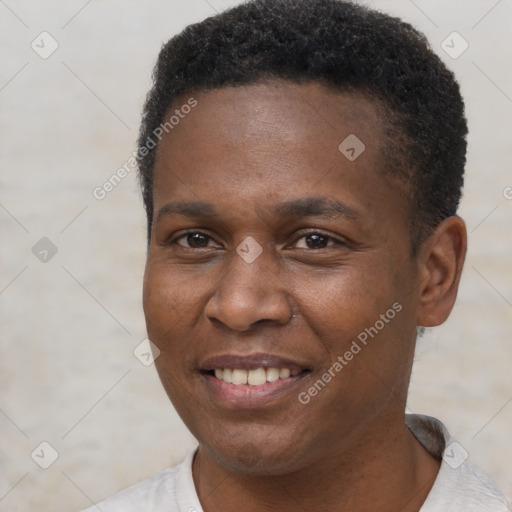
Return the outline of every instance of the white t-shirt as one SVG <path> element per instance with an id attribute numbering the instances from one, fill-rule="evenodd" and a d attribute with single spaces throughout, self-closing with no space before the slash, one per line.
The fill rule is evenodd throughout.
<path id="1" fill-rule="evenodd" d="M 508 510 L 507 501 L 494 482 L 484 473 L 465 461 L 468 455 L 462 446 L 453 440 L 443 424 L 435 418 L 417 415 L 406 415 L 406 424 L 418 441 L 435 457 L 442 457 L 440 469 L 433 486 L 420 512 L 504 512 Z M 180 465 L 163 471 L 118 493 L 83 511 L 84 512 L 120 512 L 203 512 L 196 491 L 192 474 L 192 463 L 195 452 L 191 452 Z"/>

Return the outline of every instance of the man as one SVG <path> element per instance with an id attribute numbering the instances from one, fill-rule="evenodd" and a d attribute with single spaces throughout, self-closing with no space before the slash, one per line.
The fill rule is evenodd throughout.
<path id="1" fill-rule="evenodd" d="M 506 500 L 488 476 L 464 461 L 464 452 L 437 419 L 404 414 L 417 330 L 444 323 L 454 305 L 466 250 L 466 228 L 457 211 L 463 180 L 467 130 L 460 90 L 453 76 L 429 48 L 424 37 L 402 21 L 348 2 L 333 0 L 255 0 L 190 27 L 163 46 L 155 71 L 155 80 L 146 103 L 139 141 L 140 176 L 148 222 L 148 254 L 144 284 L 144 307 L 149 337 L 161 352 L 155 363 L 170 400 L 200 445 L 179 467 L 167 470 L 98 504 L 101 511 L 298 511 L 507 511 Z"/>

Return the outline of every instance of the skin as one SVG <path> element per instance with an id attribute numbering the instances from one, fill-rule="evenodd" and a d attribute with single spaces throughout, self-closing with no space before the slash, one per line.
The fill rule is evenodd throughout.
<path id="1" fill-rule="evenodd" d="M 417 325 L 434 326 L 444 322 L 453 307 L 467 244 L 464 222 L 456 216 L 445 220 L 412 257 L 409 230 L 409 207 L 395 184 L 380 174 L 382 138 L 378 107 L 360 94 L 336 92 L 322 85 L 271 82 L 235 88 L 225 88 L 193 94 L 199 105 L 162 140 L 158 149 L 154 185 L 154 219 L 144 281 L 144 307 L 149 337 L 162 352 L 155 362 L 162 382 L 174 406 L 200 444 L 193 466 L 194 482 L 204 511 L 330 510 L 387 511 L 418 511 L 428 494 L 440 465 L 416 440 L 404 425 L 404 411 L 413 358 Z M 263 407 L 238 409 L 213 399 L 198 368 L 205 358 L 227 353 L 248 354 L 258 351 L 299 360 L 310 369 L 295 391 Z M 307 391 L 350 346 L 357 335 L 376 322 L 396 302 L 403 308 L 306 406 L 297 401 L 297 391 Z M 275 211 L 278 203 L 311 197 L 342 202 L 353 214 L 310 215 L 297 211 L 287 215 Z M 216 213 L 198 217 L 160 212 L 166 204 L 177 201 L 208 202 Z M 355 134 L 366 145 L 365 151 L 352 163 L 337 148 L 349 134 Z M 235 249 L 250 235 L 264 250 L 252 264 L 241 258 Z"/>

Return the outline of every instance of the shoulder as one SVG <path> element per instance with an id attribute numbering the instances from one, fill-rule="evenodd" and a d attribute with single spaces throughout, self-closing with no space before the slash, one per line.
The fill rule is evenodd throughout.
<path id="1" fill-rule="evenodd" d="M 182 506 L 178 503 L 186 496 L 195 495 L 191 467 L 194 453 L 190 453 L 180 465 L 163 471 L 151 477 L 122 490 L 82 511 L 83 512 L 119 512 L 139 512 L 143 510 L 147 512 L 176 512 L 182 510 Z"/>
<path id="2" fill-rule="evenodd" d="M 462 462 L 459 467 L 452 467 L 443 460 L 439 474 L 421 512 L 432 512 L 442 510 L 449 510 L 455 512 L 505 512 L 509 510 L 505 497 L 492 479 L 478 468 L 466 462 Z"/>
<path id="3" fill-rule="evenodd" d="M 478 468 L 467 462 L 468 454 L 464 447 L 453 439 L 446 428 L 439 420 L 426 416 L 406 415 L 406 423 L 408 427 L 422 445 L 434 456 L 441 459 L 441 464 L 439 472 L 432 488 L 420 512 L 437 512 L 444 510 L 455 512 L 505 512 L 509 510 L 506 498 L 492 479 Z"/>
<path id="4" fill-rule="evenodd" d="M 84 512 L 97 512 L 99 508 L 103 512 L 127 512 L 145 510 L 148 503 L 161 499 L 163 496 L 172 497 L 174 493 L 176 468 L 165 470 L 147 479 L 137 483 L 113 495 L 83 511 Z"/>

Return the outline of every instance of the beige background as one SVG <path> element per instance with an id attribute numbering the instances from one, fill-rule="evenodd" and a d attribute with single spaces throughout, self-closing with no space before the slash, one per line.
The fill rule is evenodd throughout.
<path id="1" fill-rule="evenodd" d="M 0 219 L 2 233 L 0 286 L 1 328 L 0 390 L 0 511 L 76 511 L 123 487 L 179 462 L 195 444 L 162 391 L 153 367 L 144 367 L 131 351 L 146 337 L 140 297 L 145 252 L 145 220 L 133 172 L 100 202 L 91 193 L 132 155 L 141 107 L 159 46 L 183 27 L 237 2 L 210 0 L 131 2 L 6 0 L 0 3 L 2 62 L 0 78 L 1 126 L 1 166 Z M 469 460 L 485 469 L 512 498 L 512 328 L 511 201 L 503 194 L 512 184 L 510 157 L 512 94 L 510 27 L 512 20 L 512 1 L 381 0 L 368 3 L 401 16 L 426 32 L 433 46 L 460 78 L 471 130 L 467 182 L 461 212 L 470 230 L 470 247 L 458 303 L 448 324 L 427 333 L 418 346 L 409 404 L 410 410 L 441 417 L 469 453 Z M 455 30 L 470 44 L 468 50 L 455 60 L 447 55 L 439 44 Z M 30 456 L 43 440 L 51 444 L 60 456 L 48 469 L 41 469 Z M 46 30 L 60 45 L 46 60 L 34 52 L 30 43 Z M 31 249 L 42 237 L 48 237 L 59 250 L 46 264 L 37 259 Z M 51 450 L 42 446 L 33 457 L 48 460 Z"/>

